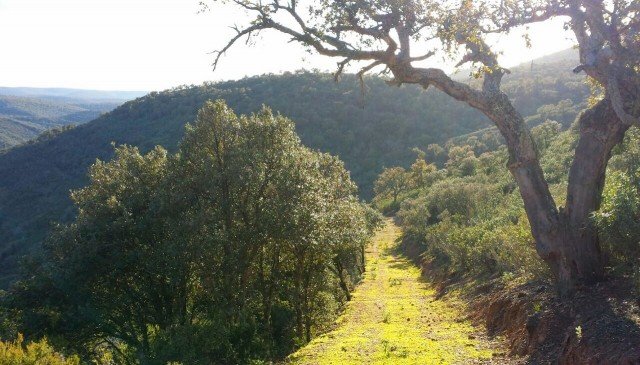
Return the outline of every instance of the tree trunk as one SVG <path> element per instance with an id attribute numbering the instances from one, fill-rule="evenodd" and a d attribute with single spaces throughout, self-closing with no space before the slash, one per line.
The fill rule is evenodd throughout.
<path id="1" fill-rule="evenodd" d="M 344 274 L 344 270 L 341 262 L 339 258 L 335 256 L 334 260 L 334 264 L 336 269 L 336 273 L 339 279 L 340 286 L 344 293 L 346 297 L 347 301 L 351 301 L 351 294 Z"/>
<path id="2" fill-rule="evenodd" d="M 590 219 L 590 215 L 599 208 L 607 164 L 614 146 L 621 142 L 627 127 L 618 120 L 608 100 L 604 100 L 582 114 L 579 119 L 580 131 L 580 138 L 569 174 L 566 209 L 558 210 L 547 185 L 539 162 L 536 148 L 523 120 L 502 94 L 496 97 L 494 106 L 484 112 L 494 121 L 506 141 L 509 151 L 509 168 L 517 183 L 531 227 L 538 254 L 548 264 L 556 279 L 560 294 L 565 297 L 571 294 L 578 285 L 591 284 L 603 278 L 604 264 L 596 230 Z"/>
<path id="3" fill-rule="evenodd" d="M 309 290 L 310 284 L 308 276 L 306 281 L 305 279 L 304 300 L 304 305 L 303 312 L 304 310 L 305 333 L 305 340 L 308 344 L 311 340 L 311 328 L 312 324 L 311 317 L 311 311 Z"/>
<path id="4" fill-rule="evenodd" d="M 596 229 L 592 223 L 591 216 L 600 207 L 604 185 L 607 165 L 610 158 L 612 149 L 623 140 L 625 133 L 629 127 L 621 123 L 617 117 L 609 101 L 605 99 L 581 114 L 579 118 L 580 139 L 575 151 L 575 156 L 569 174 L 566 208 L 561 215 L 566 234 L 562 255 L 563 259 L 559 266 L 560 283 L 573 286 L 583 284 L 588 285 L 601 280 L 604 275 L 604 259 L 602 254 Z"/>
<path id="5" fill-rule="evenodd" d="M 303 292 L 303 281 L 304 259 L 303 255 L 296 255 L 298 260 L 296 264 L 294 281 L 295 293 L 295 298 L 294 307 L 296 318 L 296 334 L 298 338 L 302 340 L 304 335 L 303 310 L 304 293 Z"/>
<path id="6" fill-rule="evenodd" d="M 558 262 L 561 258 L 562 247 L 564 243 L 564 237 L 559 212 L 550 192 L 538 159 L 538 153 L 532 137 L 521 116 L 511 104 L 507 96 L 503 93 L 499 93 L 494 96 L 490 107 L 482 110 L 496 125 L 504 138 L 508 148 L 509 154 L 508 167 L 517 184 L 531 228 L 532 235 L 536 243 L 536 249 L 539 255 L 549 266 L 554 274 L 558 279 Z"/>

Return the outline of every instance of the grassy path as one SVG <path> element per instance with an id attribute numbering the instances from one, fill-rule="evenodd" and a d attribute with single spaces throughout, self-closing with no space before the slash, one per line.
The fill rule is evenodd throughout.
<path id="1" fill-rule="evenodd" d="M 363 282 L 357 287 L 345 312 L 338 320 L 334 330 L 315 339 L 309 344 L 290 356 L 289 361 L 294 364 L 469 364 L 489 362 L 493 354 L 491 346 L 463 316 L 456 305 L 435 298 L 435 291 L 421 279 L 420 270 L 408 260 L 393 253 L 400 231 L 390 220 L 374 239 L 367 252 L 368 258 L 367 270 Z"/>

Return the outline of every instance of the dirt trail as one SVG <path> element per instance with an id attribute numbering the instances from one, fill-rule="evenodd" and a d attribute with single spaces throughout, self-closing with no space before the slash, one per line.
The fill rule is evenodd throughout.
<path id="1" fill-rule="evenodd" d="M 436 299 L 433 288 L 421 278 L 420 270 L 408 260 L 394 253 L 400 230 L 390 219 L 384 228 L 378 232 L 367 252 L 367 271 L 362 283 L 357 287 L 343 315 L 339 318 L 333 331 L 319 337 L 289 357 L 288 362 L 295 364 L 467 364 L 490 363 L 494 355 L 495 345 L 482 336 L 461 313 L 459 304 Z"/>

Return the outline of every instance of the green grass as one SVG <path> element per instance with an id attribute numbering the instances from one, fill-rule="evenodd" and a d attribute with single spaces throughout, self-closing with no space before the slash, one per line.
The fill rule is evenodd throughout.
<path id="1" fill-rule="evenodd" d="M 396 240 L 400 234 L 399 228 L 389 220 L 384 229 L 377 234 L 367 252 L 368 264 L 364 280 L 356 290 L 344 314 L 338 319 L 334 330 L 315 339 L 306 346 L 290 356 L 288 362 L 296 364 L 445 364 L 481 362 L 493 358 L 494 344 L 483 338 L 465 317 L 461 310 L 462 304 L 449 299 L 445 300 L 435 299 L 435 289 L 422 279 L 420 270 L 408 260 L 395 254 Z"/>

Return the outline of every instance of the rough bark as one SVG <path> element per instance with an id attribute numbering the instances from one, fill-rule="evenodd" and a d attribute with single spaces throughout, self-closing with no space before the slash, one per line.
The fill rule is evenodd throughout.
<path id="1" fill-rule="evenodd" d="M 565 256 L 567 251 L 563 249 L 566 243 L 566 234 L 560 212 L 551 194 L 540 164 L 537 150 L 533 140 L 522 118 L 508 101 L 502 100 L 507 97 L 503 94 L 485 114 L 492 119 L 505 139 L 509 153 L 508 167 L 518 186 L 539 256 L 547 263 L 556 279 L 560 293 L 564 295 L 570 294 L 575 278 L 565 270 L 563 263 L 568 261 Z"/>
<path id="2" fill-rule="evenodd" d="M 613 109 L 609 100 L 605 99 L 579 117 L 580 137 L 569 174 L 566 208 L 558 210 L 549 190 L 539 163 L 536 150 L 530 135 L 517 113 L 504 101 L 486 113 L 497 125 L 505 139 L 510 153 L 509 168 L 517 183 L 531 227 L 537 250 L 542 259 L 548 264 L 556 279 L 559 291 L 563 296 L 569 296 L 579 285 L 590 285 L 602 279 L 604 275 L 604 260 L 600 247 L 597 232 L 590 219 L 592 213 L 599 208 L 605 179 L 606 168 L 613 148 L 621 142 L 628 127 L 620 122 Z"/>
<path id="3" fill-rule="evenodd" d="M 296 318 L 296 334 L 298 338 L 302 339 L 304 335 L 303 308 L 304 295 L 303 290 L 303 261 L 301 258 L 296 265 L 295 274 L 295 296 L 294 307 Z"/>
<path id="4" fill-rule="evenodd" d="M 609 100 L 606 99 L 582 113 L 578 120 L 580 136 L 575 152 L 575 156 L 569 174 L 566 208 L 561 214 L 561 218 L 565 234 L 562 254 L 563 260 L 560 264 L 559 273 L 561 283 L 566 282 L 570 285 L 591 284 L 602 279 L 604 275 L 604 260 L 601 250 L 596 229 L 591 221 L 591 214 L 600 207 L 604 185 L 607 165 L 613 148 L 622 141 L 629 126 L 620 122 Z"/>

